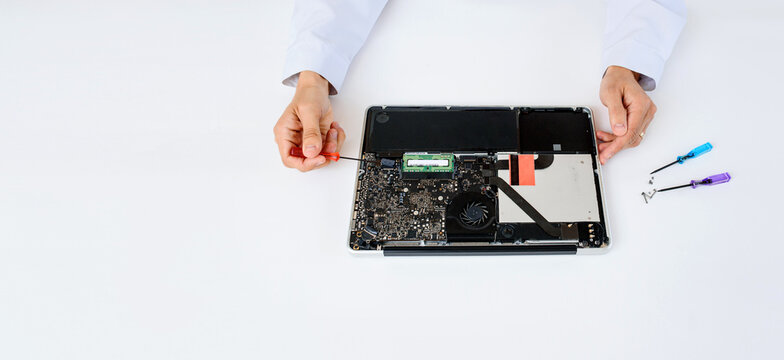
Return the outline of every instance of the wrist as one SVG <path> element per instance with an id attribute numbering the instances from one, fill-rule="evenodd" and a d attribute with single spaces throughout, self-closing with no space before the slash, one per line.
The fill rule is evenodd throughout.
<path id="1" fill-rule="evenodd" d="M 299 73 L 297 85 L 297 89 L 304 88 L 311 88 L 322 89 L 328 93 L 329 91 L 329 82 L 323 77 L 317 73 L 312 71 L 303 71 Z"/>
<path id="2" fill-rule="evenodd" d="M 622 76 L 631 76 L 634 80 L 639 82 L 640 78 L 640 74 L 629 69 L 624 67 L 612 65 L 607 68 L 605 75 L 610 74 Z"/>

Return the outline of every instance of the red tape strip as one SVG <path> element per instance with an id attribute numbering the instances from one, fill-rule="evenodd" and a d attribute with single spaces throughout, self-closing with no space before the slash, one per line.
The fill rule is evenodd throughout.
<path id="1" fill-rule="evenodd" d="M 535 186 L 534 161 L 534 155 L 517 155 L 518 171 L 518 184 L 522 186 Z"/>

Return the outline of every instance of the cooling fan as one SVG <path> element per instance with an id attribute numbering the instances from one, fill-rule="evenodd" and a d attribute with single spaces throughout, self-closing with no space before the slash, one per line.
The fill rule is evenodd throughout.
<path id="1" fill-rule="evenodd" d="M 497 220 L 497 213 L 496 198 L 485 194 L 481 192 L 465 192 L 457 195 L 448 205 L 446 211 L 446 226 L 448 238 L 452 241 L 470 241 L 474 240 L 479 236 L 492 236 L 495 232 Z"/>
<path id="2" fill-rule="evenodd" d="M 460 213 L 459 218 L 462 223 L 468 226 L 475 227 L 480 226 L 487 221 L 489 211 L 486 205 L 482 203 L 478 202 L 469 202 L 463 209 Z"/>

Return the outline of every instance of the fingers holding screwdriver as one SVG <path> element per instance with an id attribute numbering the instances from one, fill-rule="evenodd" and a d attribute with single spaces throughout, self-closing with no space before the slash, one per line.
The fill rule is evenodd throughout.
<path id="1" fill-rule="evenodd" d="M 291 148 L 302 146 L 302 125 L 296 115 L 287 111 L 280 119 L 274 128 L 275 140 L 278 144 L 281 160 L 286 167 L 297 169 L 304 172 L 311 170 L 326 163 L 326 158 L 320 154 L 311 158 L 291 156 Z"/>
<path id="2" fill-rule="evenodd" d="M 293 133 L 283 141 L 278 141 L 279 149 L 283 163 L 288 167 L 295 168 L 304 172 L 320 168 L 325 166 L 338 159 L 333 154 L 337 154 L 342 145 L 345 140 L 345 133 L 337 123 L 333 122 L 330 128 L 323 138 L 323 142 L 320 145 L 320 152 L 309 157 L 305 150 L 298 145 L 302 143 L 300 134 Z"/>
<path id="3" fill-rule="evenodd" d="M 345 133 L 338 123 L 333 122 L 323 138 L 323 142 L 320 145 L 321 151 L 315 156 L 307 157 L 304 149 L 300 146 L 302 137 L 301 132 L 295 131 L 286 131 L 276 137 L 282 161 L 287 167 L 294 168 L 304 172 L 320 168 L 327 165 L 331 161 L 337 160 L 334 156 L 330 156 L 330 154 L 337 154 L 345 141 Z"/>
<path id="4" fill-rule="evenodd" d="M 299 74 L 296 92 L 292 101 L 286 108 L 273 129 L 275 140 L 278 145 L 281 160 L 285 166 L 297 169 L 304 172 L 325 166 L 330 162 L 321 152 L 336 152 L 340 150 L 345 139 L 345 132 L 333 119 L 331 104 L 328 97 L 329 93 L 329 82 L 318 74 L 311 71 L 304 71 Z M 304 156 L 293 156 L 290 151 L 296 147 L 301 147 Z"/>

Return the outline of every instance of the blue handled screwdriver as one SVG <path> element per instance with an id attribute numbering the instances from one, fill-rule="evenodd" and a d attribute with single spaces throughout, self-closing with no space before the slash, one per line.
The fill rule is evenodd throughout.
<path id="1" fill-rule="evenodd" d="M 695 148 L 686 154 L 682 156 L 678 156 L 676 160 L 650 173 L 653 174 L 662 170 L 677 163 L 682 164 L 686 160 L 697 157 L 712 150 L 713 146 L 709 142 Z"/>

